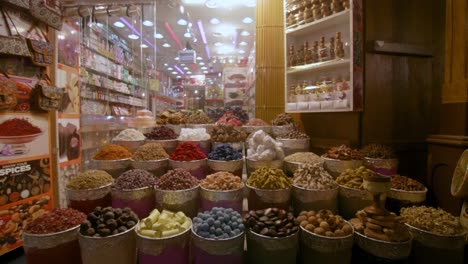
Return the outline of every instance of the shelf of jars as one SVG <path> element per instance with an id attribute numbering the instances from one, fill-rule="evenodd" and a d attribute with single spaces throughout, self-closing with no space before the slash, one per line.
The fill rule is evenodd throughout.
<path id="1" fill-rule="evenodd" d="M 333 112 L 356 111 L 362 110 L 362 7 L 362 1 L 314 0 L 307 1 L 286 0 L 285 18 L 286 27 L 285 34 L 285 57 L 286 69 L 285 84 L 286 112 Z"/>

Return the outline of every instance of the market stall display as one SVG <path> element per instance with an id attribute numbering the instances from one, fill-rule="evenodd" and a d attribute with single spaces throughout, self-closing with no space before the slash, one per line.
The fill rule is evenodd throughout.
<path id="1" fill-rule="evenodd" d="M 291 179 L 284 174 L 282 170 L 273 168 L 261 167 L 252 173 L 246 182 L 246 186 L 248 190 L 248 208 L 251 210 L 266 209 L 264 208 L 275 207 L 285 209 L 289 209 L 289 205 L 291 194 Z"/>
<path id="2" fill-rule="evenodd" d="M 389 176 L 397 174 L 398 168 L 398 160 L 392 148 L 384 145 L 378 144 L 369 144 L 364 147 L 361 151 L 364 158 L 363 162 L 366 167 L 372 170 L 377 173 L 384 175 L 389 175 Z"/>
<path id="3" fill-rule="evenodd" d="M 216 173 L 214 172 L 224 171 L 232 173 L 238 177 L 242 177 L 242 174 L 244 162 L 242 157 L 242 153 L 234 149 L 231 145 L 225 144 L 221 144 L 215 147 L 214 147 L 213 151 L 209 153 L 208 157 L 208 161 L 207 163 L 210 173 Z"/>
<path id="4" fill-rule="evenodd" d="M 205 128 L 182 128 L 178 138 L 179 144 L 188 142 L 195 143 L 205 155 L 208 155 L 211 149 L 210 134 L 208 134 Z"/>
<path id="5" fill-rule="evenodd" d="M 392 185 L 387 197 L 386 202 L 386 207 L 391 211 L 399 214 L 401 208 L 410 206 L 415 205 L 421 205 L 425 203 L 426 199 L 427 189 L 424 185 L 417 181 L 408 177 L 399 175 L 392 175 L 391 178 L 391 183 Z"/>
<path id="6" fill-rule="evenodd" d="M 119 145 L 112 144 L 108 144 L 101 147 L 98 151 L 93 157 L 92 162 L 91 162 L 95 168 L 105 171 L 111 175 L 115 178 L 124 172 L 130 165 L 130 158 L 132 157 L 132 153 L 125 148 Z"/>
<path id="7" fill-rule="evenodd" d="M 175 151 L 170 155 L 169 164 L 172 169 L 181 168 L 186 170 L 190 172 L 194 176 L 199 179 L 203 179 L 206 175 L 207 169 L 207 159 L 206 154 L 202 152 L 198 145 L 192 142 L 184 142 L 179 144 Z"/>
<path id="8" fill-rule="evenodd" d="M 286 113 L 283 113 L 278 115 L 271 121 L 272 129 L 272 134 L 275 138 L 276 137 L 280 135 L 285 134 L 292 130 L 294 130 L 297 125 L 292 116 Z"/>
<path id="9" fill-rule="evenodd" d="M 288 177 L 292 177 L 294 173 L 301 164 L 308 163 L 313 164 L 318 163 L 323 164 L 323 159 L 319 156 L 312 152 L 297 152 L 289 155 L 284 158 L 284 170 L 286 174 Z"/>
<path id="10" fill-rule="evenodd" d="M 264 120 L 257 118 L 252 118 L 246 123 L 242 126 L 242 130 L 246 132 L 248 135 L 255 132 L 259 130 L 262 130 L 269 134 L 271 133 L 271 125 L 270 125 L 266 122 Z"/>
<path id="11" fill-rule="evenodd" d="M 204 179 L 200 181 L 200 211 L 208 211 L 215 207 L 219 207 L 230 208 L 240 213 L 242 212 L 242 207 L 244 195 L 244 184 L 240 177 L 234 175 L 228 172 L 221 171 L 209 175 Z"/>
<path id="12" fill-rule="evenodd" d="M 131 166 L 136 169 L 141 169 L 146 170 L 151 173 L 155 176 L 158 177 L 164 174 L 167 170 L 168 164 L 168 160 L 169 156 L 164 149 L 159 143 L 147 143 L 137 148 L 133 154 L 131 162 Z"/>
<path id="13" fill-rule="evenodd" d="M 144 134 L 146 138 L 146 143 L 159 143 L 165 150 L 168 154 L 171 154 L 177 146 L 178 145 L 178 141 L 177 140 L 178 136 L 174 131 L 174 130 L 166 126 L 160 126 L 154 128 L 149 132 Z"/>
<path id="14" fill-rule="evenodd" d="M 234 149 L 243 153 L 244 151 L 244 143 L 248 135 L 242 130 L 233 126 L 229 125 L 215 125 L 210 133 L 212 142 L 213 148 L 221 144 L 227 144 L 231 145 Z"/>
<path id="15" fill-rule="evenodd" d="M 111 186 L 114 182 L 114 179 L 111 175 L 104 171 L 98 170 L 88 170 L 82 173 L 81 173 L 70 179 L 70 180 L 66 187 L 66 192 L 69 204 L 69 207 L 80 211 L 86 214 L 91 213 L 97 206 L 105 207 L 110 206 L 112 202 L 111 193 Z"/>
<path id="16" fill-rule="evenodd" d="M 334 147 L 330 149 L 323 155 L 324 161 L 324 166 L 331 175 L 335 177 L 339 176 L 343 172 L 348 169 L 353 169 L 357 168 L 362 165 L 362 155 L 359 150 L 352 149 L 344 145 L 338 147 Z"/>
<path id="17" fill-rule="evenodd" d="M 270 136 L 263 131 L 260 130 L 250 135 L 247 141 L 247 146 L 246 167 L 248 177 L 252 173 L 257 169 L 261 167 L 282 168 L 284 156 L 285 156 L 282 148 L 282 144 L 276 141 Z"/>
<path id="18" fill-rule="evenodd" d="M 307 152 L 309 149 L 309 143 L 310 139 L 308 135 L 299 131 L 295 130 L 291 130 L 288 132 L 277 136 L 276 140 L 283 145 L 282 147 L 285 155 L 287 156 L 293 154 L 297 152 Z"/>
<path id="19" fill-rule="evenodd" d="M 373 172 L 362 166 L 356 169 L 349 169 L 342 173 L 336 180 L 336 181 L 340 186 L 338 197 L 339 213 L 346 219 L 350 219 L 354 217 L 356 212 L 372 203 L 372 196 L 368 192 L 364 190 L 363 180 L 363 176 L 373 174 Z"/>
<path id="20" fill-rule="evenodd" d="M 140 145 L 144 144 L 144 142 L 146 138 L 143 133 L 137 130 L 132 128 L 128 128 L 123 130 L 116 136 L 112 139 L 112 143 L 118 145 L 119 145 L 125 148 L 129 151 L 133 153 Z"/>

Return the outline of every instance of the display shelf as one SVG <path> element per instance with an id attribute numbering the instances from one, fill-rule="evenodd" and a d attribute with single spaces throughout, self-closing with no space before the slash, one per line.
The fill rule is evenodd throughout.
<path id="1" fill-rule="evenodd" d="M 131 67 L 127 66 L 120 62 L 116 60 L 112 57 L 103 53 L 96 49 L 94 49 L 83 43 L 82 42 L 82 47 L 83 47 L 88 50 L 109 60 L 116 64 L 124 66 L 125 68 L 129 70 L 133 73 L 141 76 L 142 74 L 142 72 Z"/>
<path id="2" fill-rule="evenodd" d="M 92 88 L 100 89 L 109 90 L 110 92 L 117 93 L 125 95 L 129 95 L 135 98 L 144 99 L 142 98 L 144 97 L 135 95 L 130 92 L 129 93 L 125 92 L 110 88 L 108 88 L 101 86 L 96 85 L 88 83 L 83 84 L 86 86 L 90 86 Z"/>
<path id="3" fill-rule="evenodd" d="M 140 85 L 131 83 L 131 82 L 126 81 L 113 76 L 108 74 L 91 68 L 87 66 L 82 66 L 82 68 L 91 73 L 105 77 L 109 78 L 111 80 L 121 82 L 126 84 L 129 85 L 136 87 L 143 88 L 144 90 L 144 87 Z"/>
<path id="4" fill-rule="evenodd" d="M 289 67 L 287 71 L 287 74 L 294 74 L 305 73 L 305 72 L 309 73 L 317 71 L 321 71 L 342 67 L 349 67 L 351 60 L 349 59 L 342 59 L 338 60 L 332 60 L 304 65 Z"/>
<path id="5" fill-rule="evenodd" d="M 81 98 L 103 102 L 118 103 L 132 106 L 139 107 L 146 107 L 140 104 L 133 103 L 127 102 L 123 102 L 109 98 L 104 99 L 94 98 L 90 96 L 81 95 Z"/>
<path id="6" fill-rule="evenodd" d="M 349 9 L 331 15 L 321 19 L 292 28 L 286 29 L 286 37 L 299 37 L 310 34 L 311 32 L 318 31 L 322 31 L 334 26 L 344 24 L 349 24 L 350 17 L 351 13 Z"/>

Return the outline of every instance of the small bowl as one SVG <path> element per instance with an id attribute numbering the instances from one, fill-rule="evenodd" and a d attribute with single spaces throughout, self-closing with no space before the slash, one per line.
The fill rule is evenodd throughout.
<path id="1" fill-rule="evenodd" d="M 130 151 L 132 153 L 134 153 L 138 148 L 139 147 L 145 143 L 145 140 L 131 141 L 116 140 L 112 140 L 112 143 L 123 147 Z"/>
<path id="2" fill-rule="evenodd" d="M 128 159 L 112 160 L 96 160 L 92 159 L 91 162 L 92 163 L 94 168 L 106 171 L 108 173 L 113 177 L 116 178 L 122 174 L 124 172 L 130 167 L 131 162 L 130 158 L 126 158 Z"/>
<path id="3" fill-rule="evenodd" d="M 371 255 L 389 260 L 399 260 L 408 258 L 411 252 L 412 244 L 412 238 L 407 241 L 401 242 L 390 242 L 374 239 L 366 236 L 358 232 L 355 232 L 355 241 L 358 246 L 363 250 Z"/>
<path id="4" fill-rule="evenodd" d="M 170 140 L 146 140 L 145 143 L 158 143 L 163 147 L 167 154 L 171 155 L 172 153 L 178 145 L 179 143 L 177 139 L 172 139 Z"/>
<path id="5" fill-rule="evenodd" d="M 141 169 L 146 170 L 151 173 L 155 175 L 153 176 L 159 177 L 166 173 L 169 162 L 167 157 L 166 159 L 155 160 L 143 161 L 131 160 L 131 166 L 135 169 Z"/>
<path id="6" fill-rule="evenodd" d="M 43 132 L 40 132 L 40 133 L 28 135 L 20 136 L 1 136 L 0 139 L 0 143 L 5 144 L 22 144 L 29 143 L 33 141 L 43 134 Z"/>
<path id="7" fill-rule="evenodd" d="M 243 166 L 244 162 L 243 159 L 242 159 L 227 161 L 214 160 L 208 159 L 207 165 L 208 165 L 210 175 L 212 173 L 223 171 L 229 172 L 237 176 L 242 177 Z"/>
<path id="8" fill-rule="evenodd" d="M 291 198 L 291 188 L 277 189 L 260 189 L 246 184 L 248 192 L 248 210 L 256 210 L 270 208 L 280 208 L 285 210 L 289 210 L 289 206 Z"/>
<path id="9" fill-rule="evenodd" d="M 363 160 L 342 160 L 334 159 L 323 157 L 324 161 L 324 167 L 330 174 L 332 176 L 336 179 L 340 174 L 348 169 L 355 169 L 359 167 L 363 164 Z"/>
<path id="10" fill-rule="evenodd" d="M 169 164 L 172 169 L 181 168 L 186 170 L 192 174 L 195 177 L 200 180 L 205 178 L 206 177 L 207 167 L 207 160 L 206 158 L 204 159 L 189 161 L 181 161 L 173 160 L 169 159 Z"/>

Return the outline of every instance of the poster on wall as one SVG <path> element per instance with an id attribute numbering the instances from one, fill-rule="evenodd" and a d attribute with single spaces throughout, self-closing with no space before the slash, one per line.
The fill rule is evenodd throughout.
<path id="1" fill-rule="evenodd" d="M 9 113 L 7 114 L 0 115 L 0 165 L 3 161 L 23 159 L 29 159 L 40 156 L 49 156 L 50 152 L 49 139 L 49 129 L 48 114 L 30 113 Z"/>
<path id="2" fill-rule="evenodd" d="M 79 87 L 80 83 L 78 70 L 67 66 L 62 64 L 58 64 L 56 74 L 56 87 L 64 89 L 61 103 L 59 107 L 58 111 L 62 113 L 79 114 L 80 112 L 80 92 Z"/>
<path id="3" fill-rule="evenodd" d="M 244 100 L 246 96 L 247 80 L 246 82 L 247 76 L 247 67 L 230 67 L 224 69 L 223 74 L 224 98 L 225 102 L 225 106 L 229 107 L 236 106 L 244 106 Z"/>

